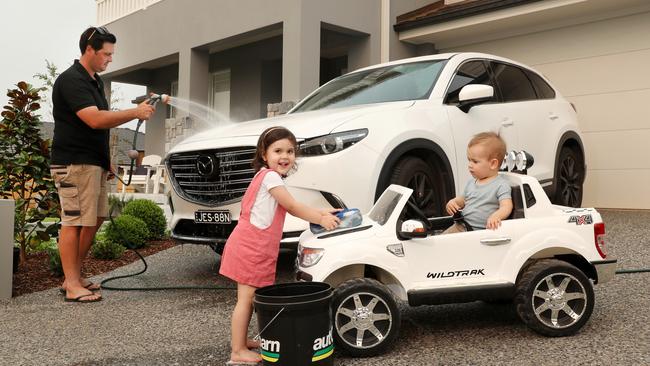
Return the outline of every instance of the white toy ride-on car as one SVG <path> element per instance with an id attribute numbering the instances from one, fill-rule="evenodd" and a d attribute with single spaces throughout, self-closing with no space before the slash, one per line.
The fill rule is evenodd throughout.
<path id="1" fill-rule="evenodd" d="M 411 201 L 412 189 L 397 185 L 389 186 L 358 227 L 317 234 L 305 231 L 299 239 L 297 280 L 327 282 L 335 288 L 332 304 L 334 337 L 338 348 L 353 356 L 371 356 L 381 353 L 397 338 L 400 326 L 400 315 L 396 301 L 405 301 L 411 306 L 466 302 L 481 300 L 512 300 L 521 319 L 531 329 L 546 336 L 563 336 L 575 333 L 588 321 L 594 306 L 593 283 L 605 283 L 615 275 L 616 259 L 608 258 L 605 249 L 605 227 L 600 214 L 593 208 L 574 208 L 552 205 L 537 180 L 526 175 L 505 172 L 501 174 L 511 183 L 514 208 L 512 214 L 497 230 L 479 230 L 442 235 L 442 231 L 453 223 L 453 217 L 427 218 Z"/>

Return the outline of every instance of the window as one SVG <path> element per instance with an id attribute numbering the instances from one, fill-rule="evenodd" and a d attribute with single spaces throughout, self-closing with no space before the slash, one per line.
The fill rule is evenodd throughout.
<path id="1" fill-rule="evenodd" d="M 535 90 L 537 94 L 538 99 L 555 99 L 555 92 L 549 84 L 538 75 L 536 73 L 527 70 L 526 72 L 533 85 Z"/>
<path id="2" fill-rule="evenodd" d="M 520 68 L 500 63 L 493 62 L 492 65 L 497 85 L 498 85 L 504 102 L 509 102 L 538 99 L 529 79 Z"/>
<path id="3" fill-rule="evenodd" d="M 397 204 L 402 197 L 402 194 L 391 190 L 386 190 L 381 196 L 372 209 L 369 214 L 369 218 L 383 226 L 388 220 L 392 214 Z"/>
<path id="4" fill-rule="evenodd" d="M 460 66 L 449 87 L 446 96 L 446 104 L 454 104 L 459 102 L 459 95 L 460 91 L 464 86 L 472 84 L 484 84 L 493 86 L 487 69 L 483 60 L 479 60 L 467 62 Z"/>
<path id="5" fill-rule="evenodd" d="M 331 108 L 338 108 L 365 104 L 424 99 L 428 98 L 433 87 L 446 61 L 442 60 L 429 61 L 400 64 L 356 72 L 339 77 L 319 88 L 310 98 L 305 100 L 294 109 L 292 113 Z"/>
<path id="6" fill-rule="evenodd" d="M 209 100 L 209 107 L 221 114 L 224 118 L 229 118 L 230 114 L 230 87 L 231 73 L 229 68 L 211 73 Z"/>

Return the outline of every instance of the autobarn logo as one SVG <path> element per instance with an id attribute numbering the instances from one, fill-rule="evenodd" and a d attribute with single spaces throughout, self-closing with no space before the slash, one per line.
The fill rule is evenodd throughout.
<path id="1" fill-rule="evenodd" d="M 591 215 L 587 214 L 588 215 L 573 215 L 569 218 L 568 223 L 574 223 L 577 225 L 588 225 L 593 223 L 593 219 Z"/>
<path id="2" fill-rule="evenodd" d="M 275 340 L 271 340 L 260 338 L 260 346 L 261 352 L 260 352 L 262 359 L 268 362 L 274 363 L 278 361 L 280 357 L 280 349 L 281 345 L 279 341 Z"/>
<path id="3" fill-rule="evenodd" d="M 316 362 L 331 356 L 333 354 L 334 348 L 332 333 L 332 328 L 330 328 L 328 334 L 322 337 L 316 338 L 313 343 L 313 350 L 314 352 L 312 358 L 312 362 Z"/>
<path id="4" fill-rule="evenodd" d="M 428 279 L 449 278 L 457 277 L 478 276 L 485 276 L 484 269 L 470 269 L 464 270 L 455 271 L 428 273 L 427 276 Z"/>

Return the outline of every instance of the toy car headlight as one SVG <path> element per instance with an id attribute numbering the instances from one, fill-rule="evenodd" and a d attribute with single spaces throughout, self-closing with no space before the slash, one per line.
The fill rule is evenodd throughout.
<path id="1" fill-rule="evenodd" d="M 318 137 L 304 141 L 299 145 L 300 152 L 302 156 L 313 156 L 336 153 L 351 146 L 360 141 L 368 135 L 368 129 L 358 129 L 360 130 L 355 130 L 336 133 Z"/>
<path id="2" fill-rule="evenodd" d="M 534 160 L 532 155 L 522 149 L 521 151 L 513 151 L 507 152 L 500 168 L 501 170 L 514 171 L 525 171 L 532 167 Z"/>
<path id="3" fill-rule="evenodd" d="M 319 248 L 304 248 L 304 246 L 300 252 L 299 265 L 303 267 L 310 267 L 318 263 L 322 257 L 324 253 L 325 249 Z"/>
<path id="4" fill-rule="evenodd" d="M 517 170 L 522 171 L 529 169 L 533 164 L 534 160 L 532 156 L 527 152 L 522 150 L 516 153 L 515 166 Z"/>

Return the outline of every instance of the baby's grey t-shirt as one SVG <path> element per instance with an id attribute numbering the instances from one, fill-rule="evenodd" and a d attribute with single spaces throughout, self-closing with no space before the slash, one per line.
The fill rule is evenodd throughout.
<path id="1" fill-rule="evenodd" d="M 476 230 L 485 229 L 488 217 L 498 209 L 500 200 L 511 199 L 511 188 L 506 179 L 502 175 L 497 175 L 493 180 L 485 184 L 477 184 L 475 179 L 468 181 L 464 190 L 465 206 L 462 211 L 465 221 Z"/>

